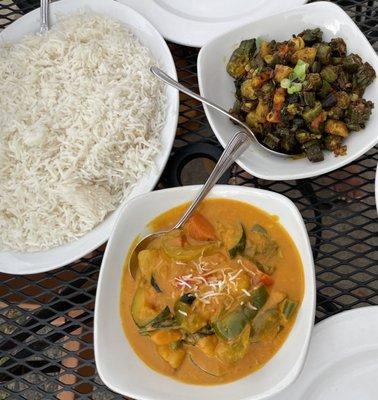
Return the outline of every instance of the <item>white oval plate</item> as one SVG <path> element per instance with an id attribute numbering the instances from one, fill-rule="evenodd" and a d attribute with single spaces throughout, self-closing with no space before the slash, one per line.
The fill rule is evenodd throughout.
<path id="1" fill-rule="evenodd" d="M 173 42 L 184 45 L 195 47 L 201 47 L 207 42 L 219 35 L 235 27 L 250 21 L 303 5 L 307 0 L 215 0 L 118 0 L 119 2 L 131 6 L 151 21 L 165 38 Z"/>
<path id="2" fill-rule="evenodd" d="M 115 212 L 111 213 L 94 229 L 80 238 L 67 244 L 44 251 L 30 252 L 26 253 L 18 252 L 0 252 L 0 272 L 15 274 L 27 274 L 43 272 L 54 269 L 74 261 L 100 246 L 109 238 L 120 209 L 127 199 L 126 199 Z M 51 4 L 50 16 L 51 24 L 55 23 L 57 14 L 68 13 L 86 7 L 93 11 L 107 15 L 121 21 L 138 37 L 142 44 L 149 48 L 164 70 L 176 78 L 176 71 L 172 56 L 164 40 L 157 30 L 142 16 L 132 9 L 112 0 L 61 0 Z M 167 88 L 167 121 L 161 133 L 161 150 L 155 160 L 156 167 L 136 185 L 130 195 L 129 199 L 137 195 L 151 191 L 155 187 L 169 157 L 175 135 L 177 125 L 179 100 L 177 91 L 172 88 Z M 0 34 L 0 41 L 16 42 L 29 33 L 33 33 L 39 31 L 40 17 L 40 10 L 37 9 L 14 22 Z"/>
<path id="3" fill-rule="evenodd" d="M 375 199 L 377 212 L 378 214 L 378 162 L 376 168 L 375 185 Z"/>
<path id="4" fill-rule="evenodd" d="M 349 16 L 339 7 L 329 2 L 316 2 L 239 27 L 220 36 L 204 46 L 201 50 L 198 57 L 198 78 L 200 91 L 202 95 L 227 109 L 231 108 L 234 102 L 234 86 L 233 79 L 226 73 L 226 64 L 232 52 L 242 40 L 254 37 L 262 37 L 268 40 L 287 40 L 294 33 L 298 33 L 307 28 L 319 27 L 323 30 L 325 40 L 340 36 L 345 40 L 348 48 L 348 53 L 358 53 L 363 59 L 371 64 L 378 74 L 378 56 L 363 34 Z M 256 177 L 269 180 L 285 180 L 309 178 L 323 174 L 339 168 L 349 163 L 364 154 L 378 142 L 377 128 L 378 124 L 378 77 L 366 90 L 364 97 L 373 102 L 376 106 L 365 129 L 358 132 L 352 132 L 345 142 L 348 148 L 347 155 L 336 157 L 331 152 L 325 151 L 324 156 L 324 161 L 317 163 L 312 163 L 306 159 L 295 160 L 272 155 L 252 144 L 238 160 L 238 164 L 245 170 Z M 228 142 L 237 128 L 229 119 L 205 105 L 204 109 L 212 129 L 223 147 Z"/>
<path id="5" fill-rule="evenodd" d="M 274 396 L 271 400 L 374 400 L 378 398 L 377 391 L 378 369 L 378 306 L 370 306 L 343 312 L 321 322 L 314 327 L 308 355 L 303 371 L 296 382 L 278 396 Z"/>
<path id="6" fill-rule="evenodd" d="M 303 264 L 305 288 L 304 297 L 293 328 L 284 344 L 273 358 L 259 370 L 239 380 L 224 385 L 208 386 L 186 384 L 156 372 L 148 367 L 135 353 L 124 334 L 119 311 L 121 284 L 125 258 L 134 239 L 148 223 L 162 213 L 193 198 L 201 186 L 187 186 L 155 191 L 130 200 L 122 210 L 106 249 L 102 263 L 97 290 L 94 323 L 94 345 L 97 370 L 102 381 L 114 391 L 135 399 L 147 400 L 262 400 L 281 391 L 295 380 L 303 366 L 313 325 L 315 301 L 315 282 L 313 256 L 307 232 L 302 218 L 296 206 L 287 198 L 282 195 L 269 191 L 247 187 L 228 185 L 215 185 L 208 197 L 233 199 L 249 203 L 279 217 L 280 222 L 290 235 L 296 245 Z"/>

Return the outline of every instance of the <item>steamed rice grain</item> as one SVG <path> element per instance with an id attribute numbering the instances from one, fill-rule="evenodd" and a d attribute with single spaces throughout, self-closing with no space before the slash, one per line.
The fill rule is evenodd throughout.
<path id="1" fill-rule="evenodd" d="M 98 225 L 130 192 L 136 183 L 154 167 L 153 160 L 159 150 L 160 133 L 165 120 L 165 94 L 163 86 L 150 72 L 149 67 L 157 64 L 150 51 L 139 42 L 136 37 L 119 22 L 108 17 L 85 11 L 61 18 L 45 36 L 31 35 L 16 44 L 0 46 L 0 190 L 0 249 L 27 251 L 51 248 L 78 238 Z"/>

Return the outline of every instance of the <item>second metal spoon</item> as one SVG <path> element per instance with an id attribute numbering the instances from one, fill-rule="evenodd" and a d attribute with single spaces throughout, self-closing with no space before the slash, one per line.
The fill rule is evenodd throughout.
<path id="1" fill-rule="evenodd" d="M 265 151 L 280 157 L 288 158 L 292 158 L 294 156 L 279 152 L 278 152 L 268 148 L 258 141 L 255 135 L 248 125 L 244 123 L 232 115 L 227 111 L 220 106 L 194 92 L 172 78 L 159 68 L 155 66 L 149 68 L 153 74 L 161 80 L 167 84 L 175 88 L 191 97 L 196 99 L 201 102 L 204 103 L 220 112 L 225 115 L 245 129 L 248 134 L 254 139 L 256 144 Z"/>
<path id="2" fill-rule="evenodd" d="M 46 33 L 49 29 L 49 0 L 41 0 L 40 3 L 40 19 L 41 17 L 40 26 L 40 33 L 42 34 Z"/>

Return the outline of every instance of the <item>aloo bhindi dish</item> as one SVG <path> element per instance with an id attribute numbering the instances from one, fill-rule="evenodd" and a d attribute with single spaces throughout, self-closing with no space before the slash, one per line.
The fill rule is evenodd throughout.
<path id="1" fill-rule="evenodd" d="M 230 382 L 256 371 L 271 359 L 285 341 L 294 323 L 303 298 L 304 284 L 303 269 L 300 256 L 291 238 L 277 218 L 247 203 L 226 199 L 209 199 L 202 203 L 197 213 L 193 215 L 182 229 L 155 239 L 138 255 L 139 267 L 136 279 L 131 278 L 126 259 L 121 291 L 120 312 L 125 333 L 136 354 L 152 369 L 186 383 L 208 385 Z M 163 214 L 151 223 L 151 229 L 156 230 L 172 227 L 186 209 L 186 203 Z"/>
<path id="2" fill-rule="evenodd" d="M 281 42 L 252 39 L 242 41 L 237 49 L 232 54 L 227 66 L 227 71 L 234 80 L 236 101 L 230 113 L 250 126 L 260 142 L 269 148 L 288 154 L 304 153 L 311 162 L 318 162 L 324 159 L 323 150 L 333 151 L 335 156 L 344 155 L 348 152 L 344 141 L 352 131 L 361 131 L 369 119 L 374 106 L 372 102 L 363 98 L 365 90 L 372 82 L 377 74 L 368 62 L 364 62 L 358 54 L 348 54 L 345 41 L 341 38 L 334 38 L 329 42 L 323 41 L 323 32 L 318 28 L 305 30 L 289 40 Z"/>

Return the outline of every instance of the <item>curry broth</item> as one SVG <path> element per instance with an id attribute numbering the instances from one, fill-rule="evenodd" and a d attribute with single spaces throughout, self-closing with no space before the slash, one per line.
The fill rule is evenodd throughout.
<path id="1" fill-rule="evenodd" d="M 208 385 L 226 383 L 243 377 L 261 368 L 278 350 L 284 342 L 294 323 L 296 314 L 289 320 L 282 331 L 270 342 L 259 342 L 250 344 L 247 354 L 240 360 L 235 363 L 225 366 L 221 374 L 211 375 L 192 363 L 191 356 L 186 356 L 180 367 L 175 369 L 162 359 L 157 350 L 157 346 L 151 341 L 150 336 L 141 336 L 130 311 L 137 285 L 131 276 L 125 263 L 121 292 L 120 310 L 123 327 L 126 335 L 135 352 L 147 365 L 156 371 L 186 383 Z M 248 231 L 253 225 L 258 224 L 264 227 L 279 245 L 280 253 L 275 272 L 273 274 L 274 282 L 269 290 L 271 294 L 275 291 L 284 292 L 289 297 L 298 301 L 298 309 L 302 300 L 304 288 L 303 268 L 299 254 L 293 241 L 275 216 L 270 215 L 260 209 L 243 202 L 224 199 L 210 199 L 203 202 L 199 208 L 199 212 L 206 217 L 209 222 L 215 226 L 219 223 L 228 224 L 243 223 Z M 185 204 L 168 211 L 155 219 L 150 225 L 153 230 L 167 229 L 175 224 L 186 208 Z M 180 273 L 181 265 L 175 265 L 168 277 L 166 269 L 162 268 L 161 276 L 156 276 L 163 292 L 169 292 L 172 287 L 172 276 Z M 196 359 L 201 361 L 201 366 L 212 368 L 213 359 L 206 356 L 197 347 L 191 346 L 190 352 Z M 167 299 L 167 303 L 172 311 L 175 299 Z M 269 304 L 269 299 L 265 307 Z"/>

